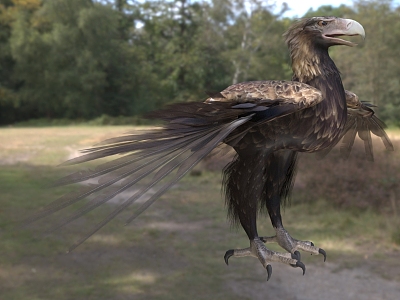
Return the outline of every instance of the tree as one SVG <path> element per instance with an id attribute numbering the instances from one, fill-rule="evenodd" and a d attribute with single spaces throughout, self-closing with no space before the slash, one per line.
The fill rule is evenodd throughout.
<path id="1" fill-rule="evenodd" d="M 0 0 L 0 124 L 31 118 L 54 118 L 89 119 L 105 114 L 114 116 L 142 114 L 170 102 L 183 101 L 200 101 L 206 97 L 206 93 L 218 91 L 233 83 L 251 80 L 290 79 L 292 72 L 289 65 L 289 57 L 281 35 L 293 20 L 279 17 L 289 8 L 285 4 L 277 15 L 272 12 L 272 1 L 252 0 L 223 0 L 201 1 L 189 0 L 153 1 L 113 0 Z M 380 116 L 392 123 L 400 125 L 400 109 L 398 84 L 400 59 L 397 53 L 400 30 L 397 20 L 400 9 L 395 7 L 392 0 L 379 1 L 358 1 L 353 8 L 343 5 L 338 7 L 322 6 L 315 11 L 311 10 L 306 15 L 332 15 L 359 20 L 367 30 L 367 40 L 356 49 L 334 48 L 331 53 L 341 71 L 346 88 L 355 92 L 364 100 L 372 101 L 380 106 Z"/>
<path id="2" fill-rule="evenodd" d="M 348 6 L 342 4 L 339 6 L 335 7 L 331 5 L 324 5 L 320 6 L 317 10 L 313 10 L 313 8 L 310 8 L 306 14 L 305 13 L 304 17 L 323 16 L 333 16 L 343 18 L 345 18 L 350 15 L 354 15 L 355 13 L 353 9 Z"/>
<path id="3" fill-rule="evenodd" d="M 226 50 L 224 54 L 230 60 L 233 70 L 231 81 L 232 84 L 252 79 L 264 79 L 281 77 L 282 78 L 287 77 L 288 73 L 282 70 L 282 62 L 286 61 L 288 57 L 286 53 L 282 51 L 285 47 L 282 40 L 281 35 L 283 31 L 281 26 L 284 22 L 278 21 L 278 18 L 289 8 L 284 4 L 279 14 L 275 15 L 271 13 L 272 5 L 265 1 L 255 0 L 244 1 L 242 0 L 227 0 L 225 1 L 213 1 L 215 11 L 212 15 L 217 16 L 225 13 L 225 17 L 220 19 L 219 25 L 223 32 L 223 38 L 226 42 Z"/>
<path id="4" fill-rule="evenodd" d="M 2 0 L 0 3 L 0 124 L 6 124 L 18 119 L 18 115 L 16 111 L 19 107 L 19 97 L 17 93 L 18 89 L 21 84 L 20 80 L 14 76 L 15 61 L 12 56 L 11 49 L 9 41 L 11 36 L 13 22 L 18 14 L 30 15 L 40 7 L 41 3 L 39 0 L 28 0 L 24 1 L 18 0 Z"/>
<path id="5" fill-rule="evenodd" d="M 137 30 L 136 43 L 146 48 L 147 54 L 147 61 L 151 63 L 152 70 L 159 77 L 159 84 L 165 98 L 183 101 L 198 98 L 200 90 L 202 86 L 204 70 L 200 57 L 198 39 L 201 33 L 202 13 L 203 13 L 201 3 L 192 3 L 186 0 L 177 0 L 173 1 L 148 1 L 142 4 L 140 18 L 143 26 Z"/>
<path id="6" fill-rule="evenodd" d="M 19 92 L 21 99 L 28 109 L 37 108 L 37 114 L 32 116 L 79 118 L 91 118 L 104 113 L 111 115 L 127 115 L 131 113 L 133 99 L 137 94 L 135 88 L 128 83 L 135 76 L 144 76 L 139 68 L 135 68 L 138 59 L 118 33 L 120 29 L 119 22 L 120 15 L 108 5 L 94 4 L 90 1 L 70 0 L 54 0 L 44 2 L 43 6 L 33 15 L 19 14 L 14 24 L 10 41 L 13 57 L 16 61 L 15 74 L 24 83 Z"/>

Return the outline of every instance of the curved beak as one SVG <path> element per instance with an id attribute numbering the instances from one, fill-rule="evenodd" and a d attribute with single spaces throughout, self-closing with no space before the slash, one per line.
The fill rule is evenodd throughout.
<path id="1" fill-rule="evenodd" d="M 333 45 L 339 45 L 354 46 L 358 45 L 349 41 L 338 38 L 340 36 L 352 36 L 361 35 L 365 40 L 365 31 L 362 25 L 356 21 L 351 19 L 337 19 L 335 26 L 329 28 L 326 33 L 323 34 L 325 38 Z"/>
<path id="2" fill-rule="evenodd" d="M 351 19 L 343 19 L 344 22 L 346 22 L 347 31 L 345 35 L 349 35 L 350 36 L 355 35 L 359 35 L 363 37 L 364 40 L 365 38 L 365 31 L 362 25 L 356 21 Z"/>

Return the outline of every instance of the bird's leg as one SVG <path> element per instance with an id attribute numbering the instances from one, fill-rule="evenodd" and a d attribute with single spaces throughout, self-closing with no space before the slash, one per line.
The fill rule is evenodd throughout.
<path id="1" fill-rule="evenodd" d="M 279 262 L 283 263 L 288 264 L 294 267 L 298 267 L 302 268 L 304 276 L 305 271 L 305 267 L 303 263 L 296 258 L 294 254 L 288 253 L 282 253 L 273 251 L 267 248 L 262 240 L 258 236 L 250 241 L 250 247 L 242 249 L 232 249 L 227 251 L 224 256 L 225 261 L 228 266 L 228 259 L 233 256 L 236 257 L 240 257 L 251 256 L 259 259 L 264 268 L 266 268 L 268 274 L 267 281 L 270 279 L 272 272 L 271 262 Z"/>
<path id="2" fill-rule="evenodd" d="M 239 151 L 238 156 L 225 170 L 226 185 L 227 193 L 229 196 L 227 200 L 229 212 L 235 219 L 239 221 L 246 233 L 250 242 L 250 247 L 243 249 L 233 249 L 226 252 L 224 257 L 226 264 L 231 256 L 238 257 L 250 256 L 258 258 L 268 274 L 267 281 L 270 277 L 272 272 L 271 262 L 279 262 L 302 268 L 304 274 L 306 266 L 290 253 L 281 253 L 270 250 L 266 247 L 264 242 L 259 238 L 257 230 L 257 217 L 259 209 L 259 201 L 267 197 L 265 188 L 266 180 L 266 163 L 261 163 L 266 161 L 268 154 L 263 152 L 257 153 L 242 153 Z"/>
<path id="3" fill-rule="evenodd" d="M 250 240 L 250 247 L 242 249 L 233 249 L 226 251 L 224 258 L 227 265 L 228 263 L 228 259 L 233 256 L 236 257 L 241 257 L 250 256 L 258 258 L 262 265 L 267 271 L 268 275 L 267 279 L 268 281 L 272 273 L 272 268 L 269 262 L 279 262 L 302 268 L 304 276 L 305 266 L 295 256 L 290 253 L 281 253 L 273 251 L 267 248 L 262 240 L 258 236 L 256 225 L 256 218 L 257 214 L 256 205 L 250 201 L 246 203 L 248 207 L 242 207 L 239 217 L 241 223 Z"/>
<path id="4" fill-rule="evenodd" d="M 272 207 L 272 204 L 268 209 L 270 216 L 272 224 L 276 232 L 276 235 L 271 237 L 260 237 L 260 240 L 266 243 L 277 243 L 284 249 L 291 253 L 297 260 L 301 261 L 301 256 L 299 250 L 305 251 L 315 255 L 322 254 L 324 257 L 324 261 L 326 261 L 326 252 L 321 248 L 316 247 L 312 242 L 308 241 L 303 241 L 292 238 L 283 226 L 280 213 L 280 207 Z"/>
<path id="5" fill-rule="evenodd" d="M 321 248 L 316 247 L 312 242 L 308 241 L 303 241 L 292 238 L 282 225 L 280 228 L 275 228 L 276 232 L 276 235 L 271 237 L 260 237 L 260 240 L 266 243 L 277 243 L 283 248 L 289 252 L 293 254 L 296 259 L 301 260 L 301 256 L 299 250 L 305 251 L 315 255 L 322 254 L 324 257 L 324 262 L 326 259 L 326 252 Z"/>

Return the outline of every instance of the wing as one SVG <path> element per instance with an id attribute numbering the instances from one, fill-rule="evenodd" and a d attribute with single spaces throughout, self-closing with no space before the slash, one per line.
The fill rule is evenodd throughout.
<path id="1" fill-rule="evenodd" d="M 136 211 L 126 222 L 133 220 L 187 173 L 203 158 L 223 142 L 231 145 L 239 141 L 253 125 L 266 122 L 314 105 L 322 101 L 321 92 L 305 84 L 287 81 L 259 81 L 234 85 L 202 102 L 173 104 L 164 109 L 151 113 L 149 117 L 163 120 L 167 122 L 162 128 L 143 133 L 136 133 L 110 139 L 103 142 L 92 148 L 83 151 L 83 155 L 68 161 L 64 165 L 81 163 L 118 154 L 123 156 L 100 165 L 93 170 L 80 171 L 55 181 L 56 186 L 81 182 L 98 177 L 98 183 L 82 187 L 78 190 L 65 195 L 46 206 L 31 217 L 26 224 L 33 222 L 90 196 L 82 206 L 57 224 L 55 229 L 65 225 L 108 201 L 120 193 L 133 188 L 134 193 L 71 247 L 71 251 L 125 209 L 151 190 L 154 192 Z"/>
<path id="2" fill-rule="evenodd" d="M 237 104 L 242 103 L 253 103 L 265 106 L 280 105 L 296 105 L 298 110 L 318 104 L 323 100 L 321 92 L 317 89 L 306 84 L 295 81 L 254 81 L 239 83 L 228 87 L 228 88 L 217 94 L 212 96 L 205 101 L 206 103 L 225 102 L 233 103 Z"/>
<path id="3" fill-rule="evenodd" d="M 394 150 L 393 145 L 385 131 L 386 126 L 380 119 L 376 117 L 372 108 L 376 106 L 369 103 L 360 101 L 357 95 L 349 91 L 346 91 L 346 98 L 348 113 L 348 118 L 343 133 L 340 149 L 341 156 L 346 159 L 349 157 L 357 134 L 363 141 L 367 160 L 372 161 L 374 160 L 373 153 L 373 146 L 371 137 L 371 133 L 381 138 L 381 139 L 387 150 L 392 151 Z M 324 157 L 331 151 L 333 147 L 331 147 L 319 153 L 319 157 Z"/>

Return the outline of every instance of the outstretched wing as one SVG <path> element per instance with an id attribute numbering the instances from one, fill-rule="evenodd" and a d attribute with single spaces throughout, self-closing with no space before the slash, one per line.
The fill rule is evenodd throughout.
<path id="1" fill-rule="evenodd" d="M 167 121 L 163 127 L 149 132 L 129 134 L 107 140 L 92 148 L 83 151 L 83 155 L 68 161 L 64 165 L 76 164 L 123 153 L 125 156 L 100 165 L 93 170 L 80 171 L 55 181 L 56 186 L 81 182 L 98 177 L 98 183 L 82 187 L 78 190 L 65 195 L 46 206 L 30 218 L 27 223 L 33 222 L 90 196 L 89 200 L 77 210 L 59 222 L 56 228 L 66 225 L 86 213 L 105 203 L 120 193 L 132 188 L 135 192 L 104 219 L 72 246 L 70 250 L 76 247 L 125 209 L 151 190 L 154 192 L 126 222 L 132 221 L 214 149 L 223 142 L 231 145 L 239 141 L 253 125 L 266 122 L 314 105 L 323 100 L 320 91 L 305 84 L 287 81 L 259 81 L 234 85 L 201 103 L 183 103 L 171 105 L 164 109 L 151 113 L 150 117 Z"/>
<path id="2" fill-rule="evenodd" d="M 381 138 L 386 150 L 393 151 L 394 149 L 393 145 L 385 131 L 386 126 L 380 119 L 376 117 L 372 108 L 375 106 L 366 102 L 361 102 L 356 94 L 346 90 L 346 98 L 348 113 L 348 119 L 342 135 L 340 150 L 341 156 L 346 159 L 349 157 L 357 135 L 363 140 L 367 160 L 372 161 L 374 160 L 371 133 Z M 319 153 L 319 157 L 325 157 L 332 149 L 333 147 L 325 150 Z"/>

